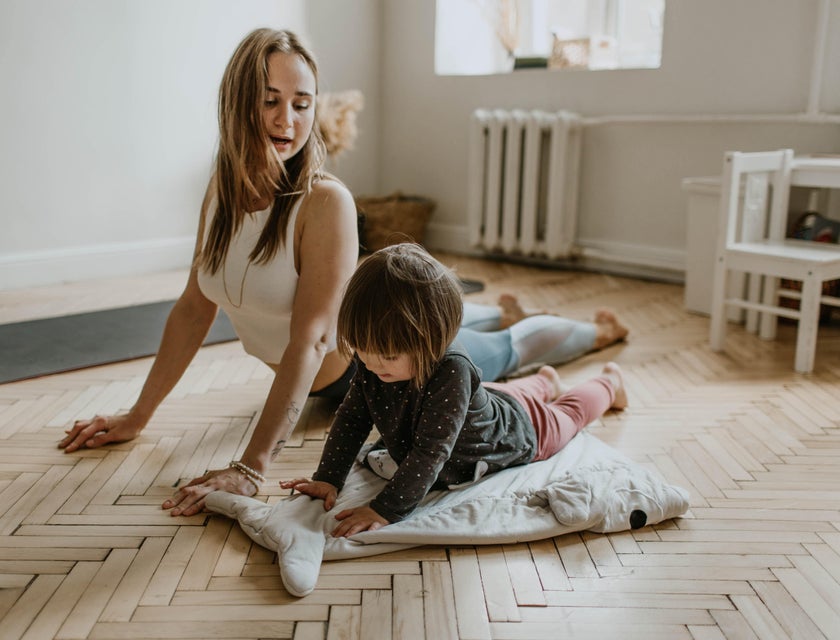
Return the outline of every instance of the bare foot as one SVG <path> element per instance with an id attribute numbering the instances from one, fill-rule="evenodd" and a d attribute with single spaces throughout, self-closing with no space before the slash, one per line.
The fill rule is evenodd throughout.
<path id="1" fill-rule="evenodd" d="M 515 296 L 508 294 L 501 294 L 497 303 L 501 310 L 500 325 L 500 329 L 504 329 L 518 322 L 526 317 L 526 313 L 519 303 Z"/>
<path id="2" fill-rule="evenodd" d="M 538 370 L 537 374 L 547 379 L 551 386 L 552 394 L 548 401 L 553 401 L 568 390 L 566 386 L 562 384 L 561 379 L 555 368 L 547 365 L 545 365 Z"/>
<path id="3" fill-rule="evenodd" d="M 608 379 L 615 392 L 614 400 L 610 408 L 616 410 L 624 410 L 628 405 L 628 399 L 624 383 L 622 371 L 616 363 L 612 362 L 608 362 L 602 369 L 602 375 Z"/>
<path id="4" fill-rule="evenodd" d="M 595 314 L 596 336 L 594 344 L 594 349 L 601 349 L 614 343 L 622 340 L 628 335 L 629 331 L 618 319 L 612 311 L 607 309 L 598 309 Z"/>
<path id="5" fill-rule="evenodd" d="M 497 304 L 501 308 L 500 329 L 505 329 L 522 320 L 533 315 L 538 315 L 548 313 L 544 311 L 526 311 L 521 305 L 516 297 L 510 294 L 504 293 L 499 296 Z"/>

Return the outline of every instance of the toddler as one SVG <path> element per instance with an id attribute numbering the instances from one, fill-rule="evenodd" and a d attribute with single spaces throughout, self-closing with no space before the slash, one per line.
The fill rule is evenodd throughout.
<path id="1" fill-rule="evenodd" d="M 333 537 L 348 536 L 399 521 L 410 515 L 429 491 L 473 481 L 488 473 L 548 458 L 564 447 L 580 430 L 610 409 L 622 409 L 628 405 L 621 372 L 617 364 L 607 363 L 601 375 L 563 392 L 557 371 L 545 365 L 536 374 L 504 383 L 481 382 L 480 373 L 465 351 L 454 340 L 462 321 L 463 305 L 460 285 L 453 273 L 418 245 L 404 243 L 380 249 L 359 266 L 348 284 L 338 317 L 338 349 L 356 358 L 357 369 L 346 397 L 337 411 L 317 469 L 311 480 L 302 478 L 281 482 L 281 486 L 324 500 L 325 510 L 331 509 L 358 454 L 375 426 L 397 468 L 383 490 L 368 505 L 338 512 Z"/>

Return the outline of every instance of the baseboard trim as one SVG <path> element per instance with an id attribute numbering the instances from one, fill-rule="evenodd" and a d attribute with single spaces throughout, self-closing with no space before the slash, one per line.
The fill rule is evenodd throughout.
<path id="1" fill-rule="evenodd" d="M 189 267 L 194 247 L 194 237 L 187 237 L 132 243 L 116 243 L 57 250 L 13 254 L 0 257 L 0 290 L 5 290 L 119 276 L 128 276 Z M 567 267 L 578 267 L 624 275 L 651 278 L 672 282 L 683 282 L 685 269 L 685 251 L 664 249 L 638 245 L 582 239 L 577 244 L 581 253 L 577 259 L 565 261 L 527 261 Z M 424 244 L 432 250 L 479 257 L 488 255 L 486 251 L 470 246 L 467 226 L 458 225 L 430 224 L 426 231 Z M 506 258 L 500 254 L 492 254 L 493 259 Z"/>
<path id="2" fill-rule="evenodd" d="M 190 265 L 195 241 L 193 236 L 131 243 L 114 243 L 73 248 L 13 254 L 0 256 L 0 290 L 6 290 L 120 276 L 131 276 L 167 270 L 186 268 Z"/>
<path id="3" fill-rule="evenodd" d="M 467 226 L 456 225 L 430 224 L 426 232 L 425 241 L 426 246 L 433 250 L 469 256 L 483 256 L 527 263 L 604 272 L 620 275 L 680 283 L 684 282 L 685 272 L 685 250 L 667 249 L 655 247 L 590 239 L 579 239 L 576 243 L 577 256 L 568 260 L 542 260 L 489 252 L 470 246 Z"/>
<path id="4" fill-rule="evenodd" d="M 633 276 L 656 279 L 671 282 L 684 282 L 685 274 L 685 250 L 670 249 L 625 243 L 587 239 L 579 239 L 576 243 L 579 253 L 581 263 L 594 270 L 601 270 Z"/>

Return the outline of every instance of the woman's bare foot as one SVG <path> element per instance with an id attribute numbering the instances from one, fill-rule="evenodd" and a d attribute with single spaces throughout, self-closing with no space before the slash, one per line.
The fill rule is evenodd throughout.
<path id="1" fill-rule="evenodd" d="M 548 401 L 553 401 L 569 389 L 562 383 L 559 375 L 555 368 L 551 366 L 545 365 L 538 370 L 537 374 L 547 379 L 551 386 L 552 394 Z"/>
<path id="2" fill-rule="evenodd" d="M 622 371 L 616 363 L 612 362 L 608 362 L 602 369 L 602 376 L 608 379 L 615 393 L 614 400 L 610 408 L 616 410 L 624 410 L 628 405 L 628 399 L 624 383 Z"/>
<path id="3" fill-rule="evenodd" d="M 537 315 L 546 314 L 546 311 L 526 311 L 521 305 L 516 297 L 510 294 L 504 293 L 499 296 L 497 304 L 501 308 L 500 329 L 505 329 L 518 322 L 530 316 Z"/>
<path id="4" fill-rule="evenodd" d="M 526 317 L 526 313 L 519 303 L 517 298 L 509 294 L 501 294 L 497 303 L 501 310 L 500 325 L 500 329 L 505 329 L 518 322 Z"/>
<path id="5" fill-rule="evenodd" d="M 622 340 L 628 335 L 629 331 L 618 319 L 616 315 L 611 311 L 607 309 L 598 309 L 595 314 L 594 324 L 596 325 L 596 336 L 594 344 L 594 349 L 598 350 Z"/>

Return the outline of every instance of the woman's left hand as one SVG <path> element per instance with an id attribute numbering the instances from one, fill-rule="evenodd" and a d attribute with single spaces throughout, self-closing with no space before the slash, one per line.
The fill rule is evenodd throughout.
<path id="1" fill-rule="evenodd" d="M 252 496 L 256 494 L 256 487 L 244 474 L 232 468 L 213 470 L 198 478 L 194 479 L 182 488 L 171 498 L 162 503 L 162 509 L 171 509 L 170 516 L 192 516 L 204 510 L 205 504 L 205 497 L 212 492 L 220 490 L 239 495 Z"/>
<path id="2" fill-rule="evenodd" d="M 390 523 L 368 506 L 343 510 L 334 517 L 338 520 L 342 523 L 332 531 L 332 537 L 348 537 L 363 531 L 371 531 L 376 530 Z"/>

